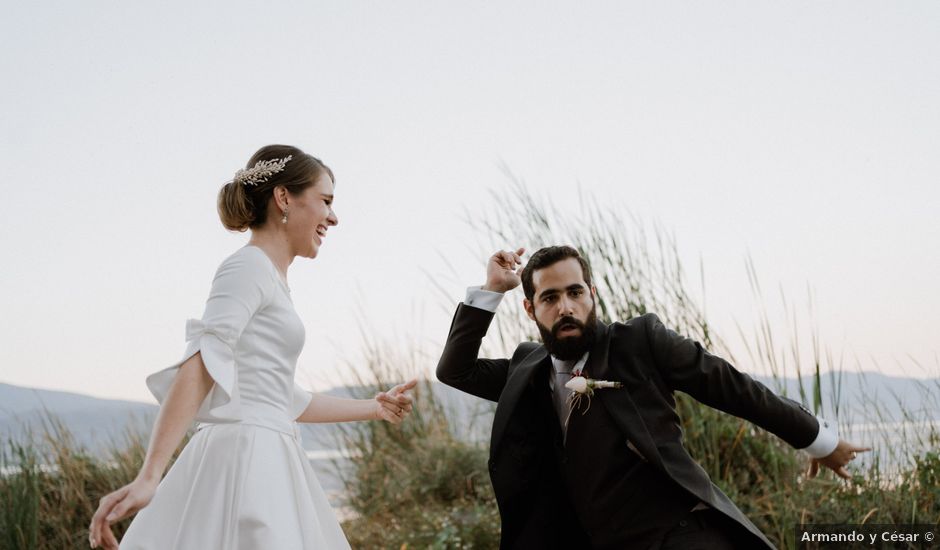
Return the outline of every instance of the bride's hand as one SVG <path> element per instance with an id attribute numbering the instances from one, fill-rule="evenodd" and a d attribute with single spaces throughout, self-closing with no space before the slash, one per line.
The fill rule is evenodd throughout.
<path id="1" fill-rule="evenodd" d="M 412 411 L 413 397 L 407 393 L 417 385 L 417 379 L 413 379 L 406 383 L 397 385 L 386 392 L 381 392 L 375 396 L 377 410 L 376 414 L 378 418 L 395 424 L 400 424 L 405 417 Z"/>
<path id="2" fill-rule="evenodd" d="M 138 478 L 129 484 L 103 497 L 100 501 L 99 506 L 92 519 L 89 529 L 89 543 L 92 548 L 102 546 L 107 549 L 118 550 L 118 542 L 110 529 L 110 525 L 135 513 L 150 502 L 156 490 L 159 480 L 154 481 Z"/>

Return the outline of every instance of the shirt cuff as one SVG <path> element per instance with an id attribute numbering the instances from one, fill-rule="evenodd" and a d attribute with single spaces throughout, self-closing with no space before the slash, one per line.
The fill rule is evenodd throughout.
<path id="1" fill-rule="evenodd" d="M 491 312 L 495 312 L 505 294 L 501 293 L 483 290 L 481 286 L 468 287 L 464 304 Z"/>
<path id="2" fill-rule="evenodd" d="M 839 439 L 835 426 L 832 426 L 830 422 L 817 417 L 819 425 L 819 431 L 814 441 L 808 447 L 801 449 L 814 458 L 822 458 L 827 456 L 833 452 L 838 445 Z"/>

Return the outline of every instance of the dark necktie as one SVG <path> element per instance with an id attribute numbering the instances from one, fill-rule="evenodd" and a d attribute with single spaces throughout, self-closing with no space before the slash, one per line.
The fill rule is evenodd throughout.
<path id="1" fill-rule="evenodd" d="M 573 391 L 564 385 L 572 379 L 572 369 L 577 361 L 564 361 L 558 360 L 554 366 L 554 379 L 553 400 L 556 412 L 558 416 L 563 436 L 566 437 L 566 421 L 569 415 L 571 403 L 569 397 Z"/>

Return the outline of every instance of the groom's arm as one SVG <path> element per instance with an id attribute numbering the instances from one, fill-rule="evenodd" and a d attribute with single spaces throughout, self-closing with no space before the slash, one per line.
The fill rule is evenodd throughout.
<path id="1" fill-rule="evenodd" d="M 723 359 L 707 352 L 699 343 L 684 337 L 667 328 L 655 314 L 646 314 L 644 319 L 652 354 L 658 370 L 671 388 L 688 394 L 704 404 L 745 419 L 773 433 L 795 448 L 804 450 L 814 458 L 826 457 L 836 449 L 840 439 L 834 429 L 821 422 L 807 409 L 795 401 L 778 396 L 765 386 L 735 368 Z"/>
<path id="2" fill-rule="evenodd" d="M 487 359 L 478 357 L 482 341 L 495 314 L 496 307 L 504 294 L 474 288 L 468 289 L 466 301 L 459 305 L 452 322 L 446 342 L 436 372 L 438 379 L 445 384 L 479 397 L 494 401 L 498 400 L 506 381 L 510 361 L 506 359 Z"/>
<path id="3" fill-rule="evenodd" d="M 479 359 L 478 354 L 484 337 L 504 294 L 520 285 L 521 259 L 524 249 L 520 248 L 515 251 L 498 251 L 488 258 L 486 283 L 481 287 L 472 287 L 468 290 L 465 303 L 458 305 L 437 370 L 437 377 L 441 382 L 476 396 L 497 402 L 507 379 L 510 363 L 509 359 Z"/>

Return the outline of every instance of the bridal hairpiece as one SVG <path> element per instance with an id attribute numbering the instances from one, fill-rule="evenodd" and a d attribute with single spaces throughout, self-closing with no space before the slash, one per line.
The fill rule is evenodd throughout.
<path id="1" fill-rule="evenodd" d="M 292 159 L 292 155 L 289 155 L 284 158 L 258 161 L 252 168 L 246 169 L 241 169 L 236 172 L 233 182 L 239 184 L 255 186 L 260 183 L 266 182 L 269 177 L 284 170 L 286 163 Z"/>

